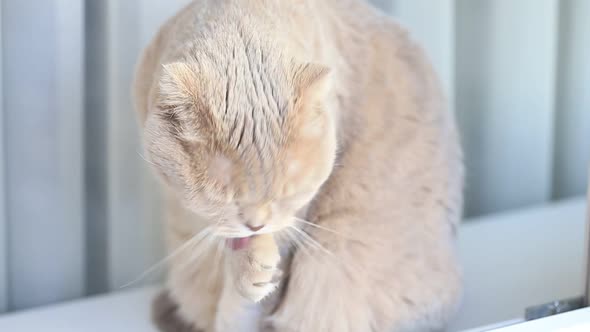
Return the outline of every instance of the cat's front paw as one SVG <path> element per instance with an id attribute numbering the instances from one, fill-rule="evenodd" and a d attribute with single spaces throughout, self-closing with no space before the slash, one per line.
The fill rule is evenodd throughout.
<path id="1" fill-rule="evenodd" d="M 247 248 L 232 252 L 235 256 L 234 265 L 235 280 L 237 291 L 244 297 L 254 302 L 258 302 L 273 292 L 278 286 L 281 279 L 282 272 L 278 267 L 280 260 L 280 253 L 272 235 L 268 234 L 262 234 L 252 238 Z"/>

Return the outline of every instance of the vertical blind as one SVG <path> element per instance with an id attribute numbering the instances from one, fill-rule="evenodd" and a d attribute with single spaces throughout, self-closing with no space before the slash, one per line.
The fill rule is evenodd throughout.
<path id="1" fill-rule="evenodd" d="M 163 256 L 161 216 L 157 186 L 141 154 L 140 140 L 130 95 L 131 79 L 138 54 L 163 21 L 189 0 L 98 0 L 0 0 L 0 312 L 16 310 L 119 289 Z M 470 216 L 517 208 L 584 193 L 590 153 L 590 2 L 582 0 L 373 0 L 374 4 L 396 17 L 425 48 L 440 75 L 461 128 L 467 163 L 466 214 Z"/>

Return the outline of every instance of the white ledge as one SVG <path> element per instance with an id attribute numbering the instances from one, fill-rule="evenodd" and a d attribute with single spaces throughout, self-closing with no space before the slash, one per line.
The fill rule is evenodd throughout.
<path id="1" fill-rule="evenodd" d="M 463 308 L 449 331 L 456 331 L 504 321 L 521 322 L 525 307 L 582 294 L 584 273 L 585 199 L 575 199 L 535 208 L 483 217 L 463 225 L 459 233 L 459 249 L 465 272 L 466 291 Z M 149 313 L 150 303 L 157 290 L 156 288 L 145 288 L 121 292 L 0 316 L 0 331 L 30 332 L 34 331 L 55 332 L 158 332 L 151 324 Z M 590 327 L 582 325 L 590 323 L 590 308 L 497 330 L 499 332 L 573 332 L 590 331 Z M 470 331 L 481 331 L 486 329 L 477 328 Z"/>

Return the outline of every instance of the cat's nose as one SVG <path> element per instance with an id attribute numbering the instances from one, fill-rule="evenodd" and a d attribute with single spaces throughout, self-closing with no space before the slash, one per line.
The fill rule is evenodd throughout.
<path id="1" fill-rule="evenodd" d="M 258 231 L 264 227 L 265 225 L 263 224 L 254 226 L 248 223 L 246 225 L 250 230 L 254 232 Z"/>

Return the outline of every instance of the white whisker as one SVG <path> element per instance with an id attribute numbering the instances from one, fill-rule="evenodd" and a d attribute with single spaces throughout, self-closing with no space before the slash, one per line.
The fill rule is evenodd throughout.
<path id="1" fill-rule="evenodd" d="M 345 238 L 350 238 L 338 232 L 332 229 L 328 228 L 324 226 L 318 225 L 314 223 L 308 221 L 297 217 L 294 217 L 295 221 L 300 222 L 302 223 L 310 226 L 316 228 L 335 234 L 341 236 Z"/>
<path id="2" fill-rule="evenodd" d="M 159 269 L 171 259 L 178 255 L 183 251 L 195 244 L 200 242 L 207 236 L 212 232 L 209 228 L 205 228 L 180 246 L 174 250 L 174 251 L 139 275 L 138 277 L 131 281 L 121 286 L 120 289 L 128 287 L 142 280 L 147 276 L 153 272 Z"/>
<path id="3" fill-rule="evenodd" d="M 156 164 L 146 158 L 138 151 L 135 152 L 140 156 L 141 160 L 142 159 L 149 164 L 153 166 L 157 166 Z"/>
<path id="4" fill-rule="evenodd" d="M 300 239 L 298 239 L 296 235 L 292 233 L 290 228 L 286 228 L 287 232 L 286 233 L 288 237 L 292 240 L 298 249 L 299 249 L 307 255 L 311 257 L 313 257 L 311 254 L 311 252 L 309 250 L 303 243 Z"/>
<path id="5" fill-rule="evenodd" d="M 289 226 L 297 232 L 302 235 L 303 239 L 307 240 L 314 248 L 324 252 L 325 253 L 331 256 L 333 256 L 333 254 L 314 239 L 308 234 L 302 230 L 294 226 Z"/>
<path id="6" fill-rule="evenodd" d="M 210 273 L 210 278 L 218 278 L 220 274 L 219 271 L 222 267 L 222 262 L 224 251 L 224 242 L 222 239 L 218 239 L 212 236 L 211 241 L 217 241 L 217 243 L 214 249 L 215 252 L 213 265 L 214 273 Z M 215 283 L 215 280 L 211 279 L 208 281 L 212 284 Z"/>
<path id="7" fill-rule="evenodd" d="M 198 243 L 196 243 L 194 247 L 190 250 L 194 251 L 186 261 L 182 268 L 183 269 L 185 269 L 192 265 L 192 264 L 200 259 L 202 255 L 208 251 L 214 241 L 214 237 L 207 237 L 208 241 L 202 241 Z"/>

